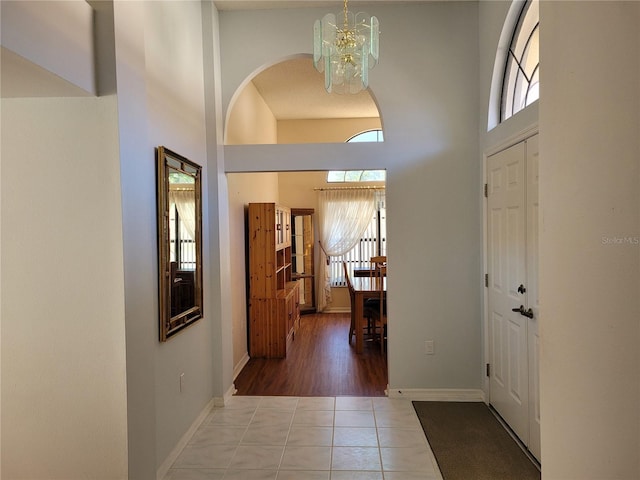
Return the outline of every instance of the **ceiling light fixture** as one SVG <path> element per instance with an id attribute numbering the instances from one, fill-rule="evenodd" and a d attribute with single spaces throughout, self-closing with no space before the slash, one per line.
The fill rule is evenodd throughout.
<path id="1" fill-rule="evenodd" d="M 336 14 L 327 14 L 320 20 L 316 20 L 314 26 L 314 54 L 313 59 L 315 68 L 325 74 L 325 88 L 329 93 L 350 94 L 355 94 L 368 87 L 368 70 L 372 68 L 377 64 L 379 55 L 379 20 L 374 16 L 369 17 L 365 12 L 354 14 L 348 11 L 347 0 L 344 0 L 343 12 Z"/>

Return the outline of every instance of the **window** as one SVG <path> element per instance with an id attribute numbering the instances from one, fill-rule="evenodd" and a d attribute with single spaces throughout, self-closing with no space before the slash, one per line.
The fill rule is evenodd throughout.
<path id="1" fill-rule="evenodd" d="M 353 182 L 366 182 L 385 181 L 386 177 L 386 173 L 385 170 L 351 170 L 349 171 L 329 171 L 327 175 L 327 183 Z M 370 130 L 355 135 L 349 139 L 348 139 L 346 143 L 364 142 L 383 142 L 383 135 L 382 130 Z"/>
<path id="2" fill-rule="evenodd" d="M 385 170 L 350 170 L 346 171 L 329 171 L 327 175 L 327 183 L 352 182 L 361 182 L 384 181 L 386 177 L 386 173 Z"/>
<path id="3" fill-rule="evenodd" d="M 354 135 L 354 136 L 347 140 L 347 143 L 356 142 L 384 142 L 383 136 L 383 132 L 379 129 L 371 130 L 363 132 L 359 134 Z"/>
<path id="4" fill-rule="evenodd" d="M 177 270 L 195 270 L 196 264 L 196 249 L 195 245 L 194 219 L 190 211 L 195 207 L 194 188 L 195 181 L 191 176 L 184 173 L 171 171 L 169 175 L 170 190 L 169 195 L 169 245 L 170 262 L 177 262 Z"/>
<path id="5" fill-rule="evenodd" d="M 371 219 L 367 228 L 358 242 L 355 247 L 343 255 L 330 257 L 329 271 L 330 271 L 331 286 L 346 287 L 346 282 L 342 262 L 345 261 L 350 271 L 357 267 L 368 268 L 371 256 L 386 255 L 386 218 L 385 197 L 383 189 L 377 193 L 377 207 Z"/>
<path id="6" fill-rule="evenodd" d="M 506 59 L 502 87 L 500 121 L 506 120 L 539 98 L 539 7 L 538 0 L 527 0 L 523 2 L 514 2 L 514 7 L 521 7 L 512 35 Z"/>
<path id="7" fill-rule="evenodd" d="M 169 250 L 170 256 L 170 262 L 176 262 L 178 270 L 195 270 L 196 266 L 196 247 L 194 239 L 192 238 L 186 225 L 180 215 L 178 207 L 175 203 L 170 205 L 169 216 L 169 222 L 170 244 Z"/>

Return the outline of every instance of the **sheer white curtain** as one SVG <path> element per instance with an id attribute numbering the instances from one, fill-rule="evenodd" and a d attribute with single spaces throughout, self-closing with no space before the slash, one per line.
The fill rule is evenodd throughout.
<path id="1" fill-rule="evenodd" d="M 319 191 L 318 223 L 321 246 L 321 258 L 318 276 L 319 280 L 318 311 L 322 311 L 332 300 L 327 256 L 342 255 L 352 249 L 361 238 L 375 211 L 375 191 L 371 189 L 337 189 Z"/>
<path id="2" fill-rule="evenodd" d="M 190 239 L 195 240 L 195 192 L 192 190 L 171 190 L 170 192 L 169 199 L 170 203 L 175 203 L 179 217 L 183 224 Z"/>

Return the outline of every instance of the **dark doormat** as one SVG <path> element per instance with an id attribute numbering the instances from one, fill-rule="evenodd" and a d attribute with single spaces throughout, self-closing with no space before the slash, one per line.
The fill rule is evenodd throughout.
<path id="1" fill-rule="evenodd" d="M 452 402 L 414 401 L 413 404 L 443 476 L 444 480 L 540 480 L 541 475 L 539 470 L 483 402 Z"/>

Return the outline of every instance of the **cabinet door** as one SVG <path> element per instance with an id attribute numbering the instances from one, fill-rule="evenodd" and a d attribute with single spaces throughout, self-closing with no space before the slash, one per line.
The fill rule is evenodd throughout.
<path id="1" fill-rule="evenodd" d="M 249 250 L 248 266 L 250 278 L 249 292 L 250 298 L 268 298 L 274 296 L 278 288 L 276 271 L 278 260 L 276 254 L 276 248 L 275 243 L 276 235 L 274 219 L 275 215 L 274 204 L 266 203 L 250 203 L 248 213 L 248 229 L 247 238 Z"/>
<path id="2" fill-rule="evenodd" d="M 300 320 L 300 298 L 299 283 L 291 283 L 292 288 L 288 293 L 286 299 L 286 305 L 285 310 L 287 330 L 287 336 L 298 331 Z"/>
<path id="3" fill-rule="evenodd" d="M 300 316 L 301 312 L 300 305 L 300 287 L 298 283 L 294 291 L 293 297 L 294 301 L 294 307 L 293 311 L 294 323 L 294 331 L 297 331 L 300 325 Z"/>
<path id="4" fill-rule="evenodd" d="M 291 222 L 291 212 L 289 208 L 283 207 L 279 207 L 281 212 L 282 224 L 282 231 L 283 229 L 282 238 L 282 247 L 286 247 L 291 246 L 291 237 L 292 233 Z"/>
<path id="5" fill-rule="evenodd" d="M 280 249 L 291 245 L 291 215 L 290 210 L 286 207 L 275 205 L 275 227 L 276 249 Z"/>
<path id="6" fill-rule="evenodd" d="M 275 211 L 275 231 L 276 245 L 276 249 L 280 249 L 284 242 L 283 213 L 280 207 L 276 206 Z"/>
<path id="7" fill-rule="evenodd" d="M 284 317 L 286 313 L 284 299 L 251 299 L 250 304 L 250 323 L 249 327 L 250 339 L 250 352 L 251 357 L 262 358 L 284 358 L 286 355 L 286 344 L 287 330 Z"/>

